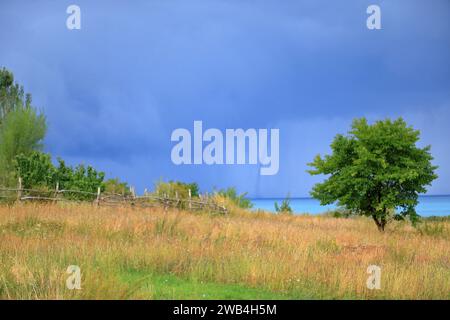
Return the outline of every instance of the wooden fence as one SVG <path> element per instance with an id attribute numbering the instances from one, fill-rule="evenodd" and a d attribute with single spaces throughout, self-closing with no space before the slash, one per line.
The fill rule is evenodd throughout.
<path id="1" fill-rule="evenodd" d="M 10 202 L 24 202 L 28 201 L 41 202 L 67 202 L 90 203 L 96 206 L 127 206 L 150 207 L 163 207 L 165 210 L 169 208 L 175 208 L 196 211 L 202 210 L 216 213 L 227 214 L 226 207 L 215 202 L 213 198 L 209 197 L 207 194 L 198 196 L 200 198 L 192 198 L 190 191 L 188 199 L 179 198 L 177 193 L 174 198 L 164 195 L 162 196 L 145 192 L 143 196 L 136 196 L 134 188 L 130 188 L 130 194 L 120 194 L 101 192 L 100 186 L 96 193 L 76 190 L 68 190 L 60 189 L 57 183 L 55 190 L 42 190 L 22 188 L 21 180 L 20 178 L 18 188 L 0 188 L 0 199 Z"/>

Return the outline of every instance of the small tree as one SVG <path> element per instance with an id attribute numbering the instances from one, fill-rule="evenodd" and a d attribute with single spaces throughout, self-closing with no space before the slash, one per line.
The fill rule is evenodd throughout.
<path id="1" fill-rule="evenodd" d="M 437 176 L 433 171 L 438 168 L 431 163 L 433 158 L 430 153 L 430 146 L 421 149 L 415 145 L 419 139 L 420 132 L 407 125 L 403 119 L 379 121 L 370 126 L 366 119 L 355 119 L 348 136 L 337 135 L 331 145 L 332 153 L 322 158 L 319 154 L 309 166 L 316 168 L 308 172 L 313 175 L 324 174 L 330 176 L 325 181 L 314 186 L 311 195 L 320 201 L 322 205 L 331 204 L 335 202 L 357 214 L 372 217 L 380 231 L 384 231 L 386 225 L 390 219 L 403 219 L 407 217 L 414 223 L 419 219 L 414 207 L 418 204 L 418 194 L 426 192 L 426 188 Z"/>

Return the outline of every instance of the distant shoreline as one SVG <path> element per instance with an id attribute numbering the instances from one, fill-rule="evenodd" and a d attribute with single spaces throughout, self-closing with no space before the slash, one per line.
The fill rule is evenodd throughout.
<path id="1" fill-rule="evenodd" d="M 450 195 L 419 195 L 418 204 L 416 207 L 416 212 L 423 217 L 430 216 L 446 216 L 450 215 Z M 320 201 L 311 197 L 298 197 L 296 198 L 290 198 L 290 206 L 296 214 L 306 213 L 311 214 L 321 214 L 330 211 L 334 211 L 339 209 L 336 203 L 321 206 Z M 271 212 L 275 212 L 274 202 L 280 203 L 285 198 L 249 198 L 253 205 L 253 210 L 263 210 Z"/>

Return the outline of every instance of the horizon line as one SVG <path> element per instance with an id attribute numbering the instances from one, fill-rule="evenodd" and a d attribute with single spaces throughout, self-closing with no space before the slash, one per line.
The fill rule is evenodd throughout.
<path id="1" fill-rule="evenodd" d="M 264 199 L 268 200 L 273 199 L 285 199 L 288 197 L 284 196 L 286 197 L 249 197 L 247 198 L 251 200 L 255 200 L 257 199 L 259 200 Z M 430 197 L 443 197 L 450 196 L 450 194 L 433 194 L 427 195 L 429 194 L 420 194 L 419 197 L 421 196 Z M 289 197 L 289 199 L 315 199 L 312 197 L 306 197 L 302 196 L 304 197 Z"/>

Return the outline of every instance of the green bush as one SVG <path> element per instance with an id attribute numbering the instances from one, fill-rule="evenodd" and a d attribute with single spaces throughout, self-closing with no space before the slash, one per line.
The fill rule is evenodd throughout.
<path id="1" fill-rule="evenodd" d="M 104 182 L 104 191 L 108 193 L 114 194 L 129 195 L 131 194 L 130 189 L 130 188 L 126 182 L 120 182 L 119 178 L 115 178 L 113 179 L 109 179 Z"/>
<path id="2" fill-rule="evenodd" d="M 177 195 L 179 199 L 189 199 L 189 190 L 190 190 L 192 198 L 197 198 L 199 195 L 199 188 L 197 183 L 185 183 L 178 181 L 168 181 L 170 182 L 159 181 L 155 187 L 155 194 L 161 197 L 175 198 Z"/>
<path id="3" fill-rule="evenodd" d="M 245 209 L 249 209 L 253 207 L 253 204 L 252 204 L 250 199 L 246 198 L 247 193 L 238 194 L 235 188 L 234 187 L 230 187 L 226 189 L 217 190 L 217 194 L 226 198 L 233 202 L 236 205 L 240 208 Z"/>
<path id="4" fill-rule="evenodd" d="M 56 169 L 52 164 L 50 155 L 44 153 L 38 152 L 34 152 L 28 155 L 20 154 L 15 158 L 15 163 L 16 175 L 22 178 L 22 187 L 28 189 L 45 186 L 49 186 L 54 189 L 55 186 L 54 183 L 56 173 Z"/>
<path id="5" fill-rule="evenodd" d="M 74 200 L 91 200 L 95 199 L 95 195 L 99 186 L 103 192 L 105 188 L 104 181 L 104 173 L 96 170 L 91 166 L 79 165 L 75 167 L 67 166 L 62 159 L 58 159 L 58 166 L 52 165 L 50 155 L 35 151 L 28 155 L 22 154 L 15 157 L 15 167 L 16 175 L 22 178 L 22 187 L 28 189 L 39 189 L 46 188 L 49 190 L 55 190 L 57 183 L 60 190 L 70 190 L 75 192 L 65 192 L 64 197 Z M 76 192 L 80 191 L 85 193 Z"/>
<path id="6" fill-rule="evenodd" d="M 275 210 L 277 213 L 292 214 L 293 212 L 292 208 L 290 206 L 290 197 L 289 195 L 284 199 L 282 200 L 281 205 L 278 205 L 278 202 L 274 202 Z"/>

